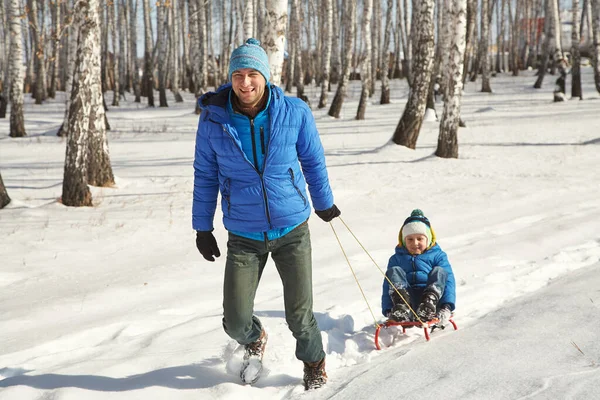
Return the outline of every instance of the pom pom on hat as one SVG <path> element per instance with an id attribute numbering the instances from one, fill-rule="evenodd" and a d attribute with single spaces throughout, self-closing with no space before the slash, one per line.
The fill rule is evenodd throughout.
<path id="1" fill-rule="evenodd" d="M 415 209 L 411 212 L 411 216 L 406 219 L 400 231 L 400 243 L 405 246 L 405 239 L 408 235 L 415 234 L 421 234 L 427 236 L 427 248 L 431 245 L 433 241 L 433 236 L 431 226 L 429 220 L 425 217 L 423 212 L 419 209 Z"/>
<path id="2" fill-rule="evenodd" d="M 230 81 L 234 71 L 245 68 L 250 68 L 256 70 L 262 74 L 268 83 L 270 76 L 270 70 L 268 57 L 264 49 L 260 45 L 260 41 L 254 38 L 248 38 L 245 43 L 233 51 L 230 58 L 229 71 L 228 76 Z"/>

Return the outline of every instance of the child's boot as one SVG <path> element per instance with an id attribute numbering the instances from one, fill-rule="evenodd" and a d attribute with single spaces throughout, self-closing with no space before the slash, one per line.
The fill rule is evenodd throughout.
<path id="1" fill-rule="evenodd" d="M 407 290 L 403 288 L 397 288 L 397 291 L 393 290 L 391 294 L 391 298 L 394 305 L 389 315 L 389 319 L 397 322 L 401 322 L 410 321 L 411 314 L 408 304 L 410 304 L 410 296 Z"/>
<path id="2" fill-rule="evenodd" d="M 422 300 L 417 310 L 417 314 L 421 320 L 425 321 L 424 322 L 432 320 L 436 316 L 436 312 L 437 304 L 439 300 L 439 296 L 432 291 L 427 291 L 423 293 Z"/>

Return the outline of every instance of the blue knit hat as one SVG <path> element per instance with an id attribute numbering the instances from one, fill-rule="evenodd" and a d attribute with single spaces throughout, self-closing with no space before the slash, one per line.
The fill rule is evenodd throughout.
<path id="1" fill-rule="evenodd" d="M 260 45 L 260 41 L 250 37 L 244 44 L 234 50 L 231 55 L 230 60 L 228 77 L 230 81 L 233 72 L 239 69 L 248 68 L 254 69 L 261 73 L 268 83 L 270 76 L 270 70 L 268 57 L 264 49 Z"/>

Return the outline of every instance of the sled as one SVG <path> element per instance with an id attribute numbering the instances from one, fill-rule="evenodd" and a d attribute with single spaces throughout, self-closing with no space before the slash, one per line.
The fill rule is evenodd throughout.
<path id="1" fill-rule="evenodd" d="M 435 318 L 431 320 L 423 323 L 416 321 L 406 321 L 402 322 L 394 321 L 389 319 L 382 324 L 377 326 L 374 340 L 377 350 L 381 350 L 379 342 L 379 334 L 382 327 L 387 328 L 391 326 L 398 326 L 402 327 L 402 333 L 406 333 L 406 328 L 413 327 L 419 327 L 423 328 L 425 337 L 428 342 L 430 339 L 430 330 L 432 333 L 434 329 L 439 328 L 444 329 L 445 327 L 438 327 L 439 320 Z M 458 328 L 452 317 L 448 320 L 456 331 Z"/>

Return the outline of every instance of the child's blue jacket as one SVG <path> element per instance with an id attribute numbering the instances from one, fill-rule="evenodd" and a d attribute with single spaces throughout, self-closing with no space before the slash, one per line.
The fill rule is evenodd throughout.
<path id="1" fill-rule="evenodd" d="M 448 272 L 446 287 L 438 305 L 446 304 L 450 305 L 451 310 L 455 310 L 456 290 L 455 278 L 446 254 L 437 243 L 420 255 L 411 255 L 405 247 L 398 245 L 395 249 L 395 254 L 390 257 L 387 269 L 398 266 L 404 270 L 411 289 L 422 291 L 427 285 L 428 276 L 434 267 L 439 266 Z M 384 278 L 382 297 L 382 311 L 385 316 L 385 312 L 393 308 L 393 304 L 389 294 L 389 282 Z"/>

